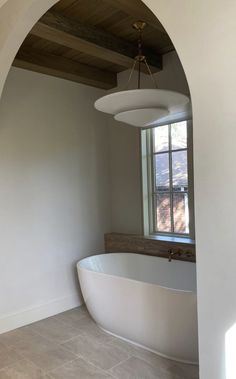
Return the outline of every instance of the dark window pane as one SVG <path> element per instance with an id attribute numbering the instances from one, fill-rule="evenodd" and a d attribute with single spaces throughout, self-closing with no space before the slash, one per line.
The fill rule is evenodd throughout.
<path id="1" fill-rule="evenodd" d="M 155 202 L 156 216 L 155 214 L 156 220 L 156 227 L 158 232 L 171 232 L 171 225 L 170 204 L 170 194 L 164 193 L 162 194 L 157 194 L 155 198 Z"/>
<path id="2" fill-rule="evenodd" d="M 164 191 L 169 190 L 169 154 L 167 153 L 161 153 L 163 154 L 158 154 L 154 156 L 155 176 L 155 182 L 156 190 L 159 191 Z"/>
<path id="3" fill-rule="evenodd" d="M 189 232 L 189 215 L 188 198 L 188 194 L 184 193 L 174 193 L 173 196 L 173 206 L 174 226 L 174 232 L 177 233 L 184 233 L 188 234 Z"/>
<path id="4" fill-rule="evenodd" d="M 185 120 L 184 122 L 176 123 L 171 125 L 171 149 L 173 150 L 185 148 L 187 147 L 187 124 Z"/>
<path id="5" fill-rule="evenodd" d="M 173 178 L 172 176 L 173 185 L 173 189 L 176 190 L 183 191 L 187 189 L 188 183 L 187 159 L 187 151 L 185 150 L 183 151 L 173 152 L 172 155 L 172 172 Z"/>
<path id="6" fill-rule="evenodd" d="M 160 152 L 169 150 L 168 130 L 168 125 L 164 125 L 166 126 L 161 126 L 153 129 L 154 141 L 154 152 Z"/>

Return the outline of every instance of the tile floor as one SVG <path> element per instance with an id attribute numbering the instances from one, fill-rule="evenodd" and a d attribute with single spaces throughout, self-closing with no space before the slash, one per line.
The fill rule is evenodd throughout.
<path id="1" fill-rule="evenodd" d="M 147 351 L 113 337 L 100 330 L 92 320 L 83 306 L 1 335 L 0 336 L 0 379 L 101 379 L 198 379 L 198 367 L 177 363 L 160 357 Z"/>

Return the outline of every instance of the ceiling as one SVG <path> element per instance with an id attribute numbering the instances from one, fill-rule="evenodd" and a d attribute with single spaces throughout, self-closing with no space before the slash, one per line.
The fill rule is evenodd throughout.
<path id="1" fill-rule="evenodd" d="M 14 66 L 82 83 L 100 88 L 108 89 L 116 87 L 117 73 L 132 67 L 133 59 L 137 54 L 137 31 L 132 28 L 132 24 L 138 20 L 144 20 L 147 24 L 143 34 L 144 52 L 152 71 L 156 72 L 162 69 L 162 55 L 174 49 L 170 39 L 161 24 L 141 0 L 61 0 L 40 19 L 28 35 L 19 50 L 13 63 Z"/>

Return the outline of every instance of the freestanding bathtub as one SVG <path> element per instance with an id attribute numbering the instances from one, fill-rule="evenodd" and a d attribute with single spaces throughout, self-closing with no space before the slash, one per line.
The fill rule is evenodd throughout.
<path id="1" fill-rule="evenodd" d="M 130 253 L 113 253 L 97 255 L 83 259 L 77 265 L 79 279 L 83 296 L 88 310 L 95 321 L 102 329 L 121 338 L 134 343 L 165 357 L 175 360 L 188 363 L 198 363 L 198 357 L 196 279 L 195 264 L 187 262 L 173 260 L 169 263 L 167 259 Z"/>

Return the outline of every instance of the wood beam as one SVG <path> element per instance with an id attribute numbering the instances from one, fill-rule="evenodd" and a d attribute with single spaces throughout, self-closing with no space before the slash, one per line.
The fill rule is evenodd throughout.
<path id="1" fill-rule="evenodd" d="M 95 68 L 84 64 L 78 63 L 69 59 L 59 56 L 55 56 L 55 55 L 37 52 L 33 52 L 27 53 L 20 51 L 17 55 L 13 63 L 13 66 L 49 75 L 92 86 L 104 89 L 109 89 L 113 88 L 117 85 L 117 81 L 116 74 L 111 72 Z"/>
<path id="2" fill-rule="evenodd" d="M 39 37 L 50 41 L 70 48 L 121 66 L 125 68 L 131 68 L 133 60 L 137 53 L 137 47 L 131 43 L 106 32 L 94 26 L 89 26 L 60 15 L 57 13 L 47 12 L 32 29 L 30 33 Z M 162 69 L 162 57 L 156 53 L 149 49 L 144 49 L 144 53 L 146 56 L 149 64 L 154 72 L 156 72 Z"/>

